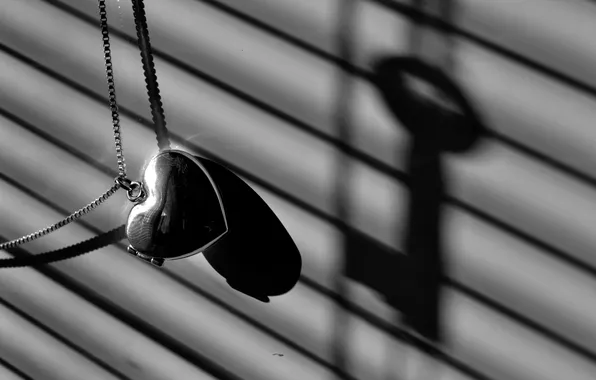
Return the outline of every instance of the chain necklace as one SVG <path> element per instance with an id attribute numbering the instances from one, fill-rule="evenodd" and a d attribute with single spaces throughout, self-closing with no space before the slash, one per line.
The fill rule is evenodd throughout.
<path id="1" fill-rule="evenodd" d="M 145 194 L 141 183 L 129 180 L 127 176 L 120 128 L 119 111 L 117 103 L 107 15 L 107 10 L 105 0 L 98 0 L 99 11 L 108 89 L 108 98 L 112 119 L 118 171 L 118 175 L 115 179 L 115 184 L 97 199 L 63 219 L 47 227 L 22 237 L 5 242 L 0 244 L 0 250 L 9 250 L 49 234 L 75 221 L 88 213 L 107 200 L 121 188 L 126 189 L 128 199 L 134 202 L 142 200 Z M 155 125 L 160 150 L 169 149 L 169 141 L 158 88 L 149 40 L 146 17 L 142 0 L 133 0 L 133 7 L 137 32 L 139 39 L 139 47 L 143 50 L 142 55 L 148 92 L 152 103 L 152 113 Z M 126 237 L 124 225 L 109 232 L 75 245 L 54 251 L 41 254 L 34 256 L 0 260 L 0 267 L 10 267 L 36 265 L 65 259 L 77 256 L 116 242 Z"/>
<path id="2" fill-rule="evenodd" d="M 144 74 L 159 151 L 147 164 L 140 182 L 128 180 L 123 150 L 110 44 L 105 0 L 98 0 L 110 107 L 115 141 L 118 172 L 114 185 L 98 199 L 59 222 L 27 236 L 0 244 L 0 249 L 7 250 L 46 235 L 78 219 L 102 203 L 121 188 L 127 191 L 127 197 L 133 204 L 125 224 L 113 230 L 72 246 L 49 252 L 0 260 L 0 268 L 40 265 L 70 258 L 113 244 L 125 238 L 129 240 L 128 253 L 161 268 L 166 260 L 175 260 L 201 253 L 215 270 L 226 279 L 231 287 L 263 302 L 268 302 L 268 296 L 284 294 L 294 287 L 300 278 L 301 266 L 301 255 L 291 237 L 276 215 L 252 188 L 227 168 L 213 161 L 179 150 L 171 149 L 152 54 L 143 0 L 132 0 L 138 46 L 140 50 Z M 225 195 L 226 207 L 222 201 Z"/>
<path id="3" fill-rule="evenodd" d="M 107 81 L 108 81 L 109 104 L 112 115 L 113 130 L 115 140 L 118 171 L 118 176 L 115 184 L 97 199 L 67 217 L 56 223 L 31 234 L 9 241 L 0 244 L 0 250 L 5 250 L 13 248 L 44 236 L 57 230 L 73 222 L 91 211 L 104 202 L 122 187 L 127 186 L 127 190 L 134 196 L 133 191 L 138 191 L 139 185 L 140 184 L 126 180 L 126 166 L 122 148 L 122 143 L 120 130 L 119 113 L 117 105 L 109 37 L 109 31 L 107 21 L 107 13 L 105 0 L 99 0 L 99 4 L 105 61 Z"/>
<path id="4" fill-rule="evenodd" d="M 0 250 L 8 250 L 51 233 L 71 223 L 93 210 L 121 188 L 126 189 L 128 199 L 135 204 L 131 210 L 126 224 L 96 237 L 69 247 L 33 256 L 0 260 L 0 267 L 12 267 L 44 264 L 77 256 L 116 242 L 126 237 L 130 241 L 128 252 L 156 266 L 162 266 L 165 260 L 183 258 L 202 252 L 220 240 L 228 231 L 228 225 L 219 189 L 199 159 L 186 152 L 171 149 L 153 58 L 143 0 L 132 0 L 138 45 L 141 55 L 145 79 L 158 146 L 160 152 L 150 160 L 145 170 L 143 183 L 127 179 L 126 166 L 123 150 L 111 52 L 105 0 L 98 0 L 108 91 L 108 99 L 111 112 L 118 170 L 114 185 L 99 198 L 59 222 L 26 236 L 0 244 Z"/>

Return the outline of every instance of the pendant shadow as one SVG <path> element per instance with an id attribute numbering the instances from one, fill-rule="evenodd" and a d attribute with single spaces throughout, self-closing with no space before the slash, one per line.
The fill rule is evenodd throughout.
<path id="1" fill-rule="evenodd" d="M 195 156 L 205 167 L 217 186 L 222 198 L 228 222 L 229 232 L 225 237 L 202 253 L 216 271 L 225 278 L 230 286 L 236 290 L 263 302 L 269 302 L 269 297 L 285 294 L 293 288 L 300 278 L 302 263 L 301 255 L 292 238 L 276 215 L 262 198 L 247 184 L 229 169 L 211 160 Z"/>

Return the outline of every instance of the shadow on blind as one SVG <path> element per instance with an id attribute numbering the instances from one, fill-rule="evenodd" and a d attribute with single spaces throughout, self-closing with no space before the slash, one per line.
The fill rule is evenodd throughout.
<path id="1" fill-rule="evenodd" d="M 447 26 L 457 36 L 455 77 L 480 106 L 491 128 L 486 149 L 473 159 L 450 157 L 447 162 L 452 184 L 446 202 L 446 249 L 450 264 L 444 292 L 446 347 L 431 347 L 396 324 L 397 316 L 376 290 L 342 276 L 344 234 L 360 237 L 369 255 L 400 255 L 407 199 L 405 164 L 400 156 L 409 137 L 399 130 L 367 80 L 371 59 L 380 54 L 405 54 L 411 9 L 407 1 L 375 0 L 145 0 L 166 116 L 174 145 L 225 164 L 250 183 L 282 220 L 303 253 L 303 275 L 296 289 L 266 306 L 232 291 L 200 255 L 158 270 L 129 257 L 121 243 L 75 259 L 36 269 L 17 269 L 0 272 L 0 379 L 13 379 L 329 379 L 397 380 L 416 378 L 414 373 L 434 361 L 442 363 L 436 379 L 548 380 L 595 379 L 596 368 L 596 265 L 594 224 L 596 216 L 596 134 L 590 126 L 596 118 L 596 39 L 596 3 L 588 1 L 526 1 L 461 0 L 457 25 Z M 116 175 L 96 0 L 0 0 L 0 235 L 7 240 L 43 228 L 98 196 Z M 156 150 L 130 7 L 125 0 L 109 1 L 115 77 L 129 173 L 137 173 Z M 23 255 L 59 248 L 91 237 L 121 224 L 127 212 L 124 195 L 118 194 L 81 221 L 19 249 Z M 347 2 L 353 4 L 352 45 L 338 50 L 338 18 Z M 338 199 L 350 207 L 341 210 Z"/>

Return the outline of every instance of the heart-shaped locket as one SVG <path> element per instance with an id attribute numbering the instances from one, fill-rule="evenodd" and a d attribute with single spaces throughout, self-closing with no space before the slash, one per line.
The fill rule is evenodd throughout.
<path id="1" fill-rule="evenodd" d="M 246 183 L 232 171 L 220 164 L 201 157 L 197 157 L 217 185 L 226 208 L 226 214 L 229 230 L 226 236 L 203 252 L 205 258 L 214 269 L 227 280 L 228 284 L 236 290 L 264 302 L 269 302 L 269 296 L 275 296 L 287 293 L 294 287 L 300 278 L 302 262 L 300 253 L 292 238 L 278 217 L 263 199 Z"/>
<path id="2" fill-rule="evenodd" d="M 260 301 L 268 302 L 270 296 L 281 295 L 292 289 L 300 278 L 302 261 L 300 253 L 292 238 L 276 215 L 262 198 L 246 183 L 229 169 L 213 161 L 177 150 L 168 150 L 160 153 L 151 160 L 145 169 L 141 196 L 134 200 L 137 204 L 131 210 L 126 227 L 130 253 L 157 266 L 162 266 L 165 260 L 179 259 L 201 252 L 212 267 L 225 278 L 231 287 Z"/>
<path id="3" fill-rule="evenodd" d="M 158 266 L 163 265 L 165 259 L 179 259 L 199 253 L 221 239 L 228 231 L 226 216 L 222 200 L 216 185 L 203 165 L 193 156 L 182 151 L 168 150 L 159 153 L 151 159 L 145 169 L 142 181 L 144 196 L 131 208 L 126 227 L 126 231 L 130 245 L 129 252 Z"/>

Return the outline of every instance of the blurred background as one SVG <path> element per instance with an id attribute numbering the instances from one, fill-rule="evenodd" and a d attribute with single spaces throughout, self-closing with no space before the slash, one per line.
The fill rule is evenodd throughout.
<path id="1" fill-rule="evenodd" d="M 596 0 L 458 0 L 451 74 L 476 104 L 491 130 L 483 149 L 476 156 L 447 157 L 450 201 L 446 203 L 445 244 L 449 270 L 442 295 L 447 342 L 434 359 L 405 343 L 398 315 L 375 289 L 343 275 L 346 225 L 392 254 L 400 254 L 407 202 L 403 153 L 408 140 L 364 75 L 379 54 L 409 54 L 409 0 L 145 0 L 161 93 L 173 145 L 225 164 L 249 183 L 278 215 L 302 252 L 304 273 L 296 288 L 265 305 L 231 289 L 200 255 L 156 269 L 126 254 L 124 242 L 81 257 L 40 268 L 6 269 L 0 272 L 0 379 L 219 379 L 292 380 L 360 379 L 365 380 L 455 379 L 530 380 L 595 380 L 596 372 L 596 128 Z M 97 198 L 112 185 L 116 170 L 97 0 L 0 0 L 0 237 L 10 240 L 43 228 Z M 129 0 L 107 0 L 115 76 L 128 174 L 135 180 L 147 160 L 157 151 Z M 124 191 L 80 221 L 22 247 L 26 252 L 37 253 L 70 245 L 121 225 L 129 211 Z"/>

